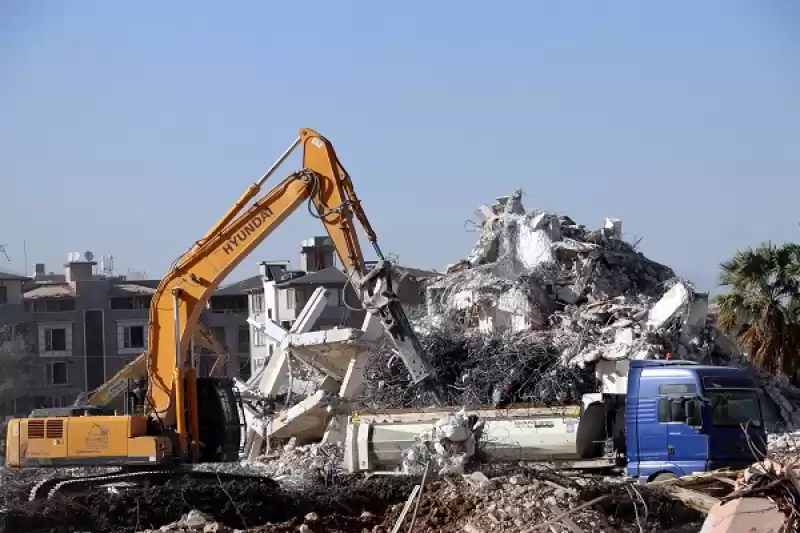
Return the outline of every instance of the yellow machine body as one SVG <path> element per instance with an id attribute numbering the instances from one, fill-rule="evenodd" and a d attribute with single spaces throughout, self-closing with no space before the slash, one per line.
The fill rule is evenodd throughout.
<path id="1" fill-rule="evenodd" d="M 84 465 L 164 465 L 172 462 L 172 444 L 167 436 L 147 436 L 147 418 L 143 416 L 70 416 L 62 417 L 12 419 L 8 426 L 6 449 L 6 462 L 9 467 L 48 467 Z"/>

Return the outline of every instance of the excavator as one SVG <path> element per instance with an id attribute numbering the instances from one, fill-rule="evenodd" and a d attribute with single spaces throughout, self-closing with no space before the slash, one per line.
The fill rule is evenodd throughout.
<path id="1" fill-rule="evenodd" d="M 117 468 L 115 473 L 81 477 L 51 478 L 34 487 L 30 498 L 51 497 L 65 486 L 78 489 L 116 482 L 162 479 L 176 472 L 193 475 L 199 471 L 191 466 L 197 463 L 238 461 L 244 422 L 232 379 L 221 377 L 199 377 L 189 355 L 201 314 L 209 298 L 227 276 L 293 212 L 305 202 L 311 215 L 322 222 L 344 267 L 348 282 L 358 295 L 371 320 L 379 321 L 405 365 L 414 384 L 428 390 L 435 403 L 439 403 L 434 372 L 424 358 L 423 350 L 393 289 L 393 267 L 383 254 L 376 235 L 363 210 L 350 177 L 328 139 L 311 129 L 301 129 L 297 138 L 262 177 L 252 184 L 218 222 L 175 263 L 157 287 L 151 303 L 146 371 L 137 388 L 138 405 L 123 415 L 108 406 L 93 405 L 34 410 L 29 417 L 9 420 L 7 429 L 6 466 L 11 468 L 92 466 Z M 302 147 L 302 169 L 289 175 L 264 194 L 260 194 L 265 183 L 298 147 Z M 361 227 L 379 260 L 376 265 L 368 271 L 357 233 L 356 221 Z"/>

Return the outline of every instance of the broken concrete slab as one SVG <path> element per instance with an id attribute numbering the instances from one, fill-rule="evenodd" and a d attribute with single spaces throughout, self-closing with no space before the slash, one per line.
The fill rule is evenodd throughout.
<path id="1" fill-rule="evenodd" d="M 787 518 L 779 509 L 775 503 L 766 498 L 750 497 L 752 498 L 740 498 L 726 503 L 716 504 L 709 512 L 700 533 L 780 533 Z"/>
<path id="2" fill-rule="evenodd" d="M 686 310 L 690 302 L 691 296 L 686 284 L 682 283 L 675 283 L 649 311 L 646 324 L 649 329 L 656 330 L 662 328 L 666 323 L 672 319 L 679 313 Z"/>

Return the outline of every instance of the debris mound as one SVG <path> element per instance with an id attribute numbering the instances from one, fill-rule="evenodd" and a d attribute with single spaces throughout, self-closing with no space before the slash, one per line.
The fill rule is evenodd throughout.
<path id="1" fill-rule="evenodd" d="M 689 531 L 698 531 L 704 518 L 702 514 L 644 488 L 635 489 L 625 485 L 611 486 L 607 484 L 567 478 L 551 471 L 538 471 L 530 469 L 522 473 L 490 479 L 478 472 L 460 478 L 437 480 L 424 488 L 414 528 L 414 532 L 435 531 L 447 533 L 474 533 L 554 531 L 616 532 L 675 531 L 685 528 Z M 397 506 L 388 514 L 379 531 L 388 533 L 400 517 L 401 506 Z"/>
<path id="2" fill-rule="evenodd" d="M 314 443 L 303 446 L 297 446 L 294 436 L 282 449 L 280 454 L 262 456 L 255 462 L 247 463 L 252 468 L 256 468 L 271 478 L 281 482 L 285 485 L 325 485 L 332 484 L 344 474 L 342 465 L 343 459 L 343 452 L 342 445 L 337 443 Z"/>
<path id="3" fill-rule="evenodd" d="M 426 289 L 426 307 L 413 322 L 449 406 L 497 405 L 509 402 L 551 406 L 576 402 L 584 392 L 598 392 L 597 363 L 609 361 L 623 374 L 627 360 L 671 357 L 711 364 L 743 367 L 757 378 L 774 405 L 767 406 L 766 418 L 771 430 L 800 427 L 800 391 L 789 386 L 788 381 L 750 365 L 727 336 L 718 330 L 708 307 L 708 294 L 696 293 L 692 284 L 677 277 L 673 269 L 649 259 L 623 238 L 621 220 L 608 218 L 601 229 L 589 229 L 566 216 L 536 210 L 526 213 L 521 189 L 509 197 L 498 198 L 498 204 L 482 206 L 476 213 L 480 219 L 478 240 L 467 258 L 450 266 L 443 277 L 430 281 Z M 377 346 L 365 369 L 366 389 L 362 401 L 364 408 L 375 409 L 429 406 L 432 399 L 412 385 L 404 366 L 389 345 Z"/>

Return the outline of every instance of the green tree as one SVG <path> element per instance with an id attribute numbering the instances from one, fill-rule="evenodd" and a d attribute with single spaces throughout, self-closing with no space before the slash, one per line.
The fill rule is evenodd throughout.
<path id="1" fill-rule="evenodd" d="M 736 252 L 731 259 L 721 264 L 720 286 L 728 288 L 727 293 L 714 297 L 718 308 L 718 322 L 721 328 L 736 337 L 742 347 L 749 355 L 752 362 L 773 373 L 783 372 L 796 382 L 800 363 L 797 356 L 800 352 L 800 245 L 792 244 L 775 245 L 765 242 L 756 248 Z"/>

